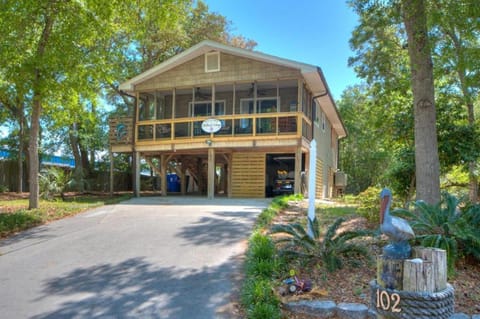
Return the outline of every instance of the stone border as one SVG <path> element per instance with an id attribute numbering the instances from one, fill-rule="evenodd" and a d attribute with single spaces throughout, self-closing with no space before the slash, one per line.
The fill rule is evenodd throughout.
<path id="1" fill-rule="evenodd" d="M 289 302 L 284 305 L 287 310 L 298 313 L 310 316 L 316 319 L 326 319 L 330 318 L 349 319 L 376 319 L 377 315 L 375 309 L 369 309 L 366 305 L 358 303 L 340 303 L 337 305 L 334 301 L 328 300 L 300 300 L 302 301 Z M 472 316 L 462 313 L 455 313 L 449 319 L 480 319 L 480 314 L 472 315 Z"/>

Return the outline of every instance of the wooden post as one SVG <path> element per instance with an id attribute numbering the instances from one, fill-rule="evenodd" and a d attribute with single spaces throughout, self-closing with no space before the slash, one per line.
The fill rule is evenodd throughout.
<path id="1" fill-rule="evenodd" d="M 412 318 L 411 314 L 416 314 L 424 318 L 449 318 L 454 308 L 453 288 L 446 283 L 447 269 L 446 251 L 434 248 L 414 247 L 412 251 L 413 259 L 396 260 L 386 259 L 381 256 L 377 259 L 377 278 L 372 290 L 372 306 L 376 308 L 378 319 L 393 318 Z M 405 317 L 404 312 L 409 314 Z"/>
<path id="2" fill-rule="evenodd" d="M 110 162 L 110 167 L 109 188 L 110 196 L 113 196 L 114 188 L 114 159 L 112 150 L 110 148 L 109 152 Z"/>
<path id="3" fill-rule="evenodd" d="M 395 259 L 387 259 L 380 255 L 377 259 L 377 282 L 379 286 L 390 289 L 403 290 L 403 276 L 404 270 L 403 259 L 399 260 Z"/>
<path id="4" fill-rule="evenodd" d="M 186 195 L 187 188 L 186 181 L 186 168 L 183 164 L 183 160 L 182 162 L 180 178 L 181 188 L 181 193 L 182 195 Z"/>
<path id="5" fill-rule="evenodd" d="M 134 173 L 134 195 L 135 197 L 139 197 L 141 188 L 140 185 L 140 154 L 138 151 L 134 151 L 133 153 Z"/>
<path id="6" fill-rule="evenodd" d="M 208 199 L 213 199 L 214 197 L 215 185 L 215 152 L 214 148 L 210 147 L 209 146 L 208 153 L 208 174 L 207 181 L 208 185 L 207 190 L 208 188 L 207 195 Z"/>
<path id="7" fill-rule="evenodd" d="M 432 264 L 432 280 L 434 285 L 433 292 L 437 292 L 446 289 L 447 285 L 447 260 L 446 251 L 441 249 L 436 248 L 418 247 L 413 247 L 413 254 L 414 258 L 418 258 L 423 260 L 424 264 L 428 262 Z"/>
<path id="8" fill-rule="evenodd" d="M 161 195 L 163 196 L 167 196 L 167 174 L 166 170 L 167 166 L 167 158 L 165 154 L 162 154 L 160 159 L 161 185 Z"/>
<path id="9" fill-rule="evenodd" d="M 435 292 L 434 283 L 433 270 L 433 266 L 431 262 L 425 261 L 419 258 L 415 258 L 413 259 L 405 260 L 404 265 L 403 290 L 407 291 L 418 292 Z"/>
<path id="10" fill-rule="evenodd" d="M 295 154 L 294 181 L 294 193 L 298 195 L 301 191 L 301 179 L 302 159 L 302 152 L 301 145 L 298 145 Z"/>
<path id="11" fill-rule="evenodd" d="M 231 198 L 232 194 L 232 168 L 231 170 L 232 164 L 232 154 L 223 154 L 224 157 L 227 163 L 225 167 L 226 175 L 226 191 L 228 198 Z"/>

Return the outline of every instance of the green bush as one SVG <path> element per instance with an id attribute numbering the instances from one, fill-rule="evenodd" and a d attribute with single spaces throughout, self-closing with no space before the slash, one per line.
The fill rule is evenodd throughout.
<path id="1" fill-rule="evenodd" d="M 380 196 L 381 189 L 376 187 L 370 187 L 361 193 L 357 197 L 357 202 L 359 205 L 357 209 L 357 213 L 361 216 L 366 218 L 370 223 L 378 224 L 380 220 L 379 218 L 380 204 L 380 199 L 379 194 Z"/>
<path id="2" fill-rule="evenodd" d="M 472 256 L 477 259 L 480 259 L 480 205 L 468 205 L 462 202 L 454 196 L 443 192 L 441 201 L 435 205 L 428 204 L 422 201 L 415 202 L 411 210 L 403 209 L 398 209 L 391 213 L 397 214 L 410 219 L 410 223 L 415 232 L 416 236 L 415 241 L 423 246 L 444 249 L 447 253 L 449 274 L 453 274 L 456 261 L 463 256 Z"/>
<path id="3" fill-rule="evenodd" d="M 340 218 L 336 219 L 328 228 L 323 238 L 320 237 L 320 229 L 316 217 L 313 222 L 308 219 L 308 224 L 307 228 L 300 224 L 296 223 L 276 225 L 271 229 L 271 233 L 282 233 L 289 236 L 278 239 L 277 243 L 282 244 L 280 252 L 286 255 L 311 259 L 320 259 L 327 270 L 332 272 L 343 267 L 343 259 L 360 256 L 370 259 L 371 257 L 366 247 L 350 240 L 358 237 L 371 236 L 371 232 L 366 230 L 348 231 L 337 233 L 338 229 L 346 219 Z M 312 230 L 313 238 L 308 235 L 308 226 Z"/>
<path id="4" fill-rule="evenodd" d="M 4 193 L 9 191 L 9 188 L 8 187 L 4 185 L 0 185 L 0 193 Z"/>
<path id="5" fill-rule="evenodd" d="M 60 168 L 54 167 L 50 167 L 42 170 L 39 175 L 39 185 L 40 191 L 42 198 L 49 200 L 53 199 L 54 196 L 63 194 L 64 190 L 68 183 L 70 179 L 69 174 L 66 174 L 65 171 Z"/>

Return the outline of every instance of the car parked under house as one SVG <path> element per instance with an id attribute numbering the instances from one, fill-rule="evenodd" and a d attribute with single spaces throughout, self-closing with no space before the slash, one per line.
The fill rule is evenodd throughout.
<path id="1" fill-rule="evenodd" d="M 179 177 L 181 194 L 195 193 L 204 194 L 211 199 L 219 193 L 231 197 L 262 197 L 291 192 L 298 193 L 305 192 L 305 173 L 311 160 L 316 160 L 316 198 L 332 197 L 335 191 L 334 176 L 338 168 L 338 140 L 346 136 L 346 131 L 329 90 L 321 69 L 315 66 L 209 41 L 204 41 L 121 84 L 120 89 L 136 97 L 135 118 L 116 118 L 110 120 L 110 144 L 112 153 L 131 153 L 136 164 L 143 158 L 160 177 L 162 195 L 167 194 L 167 181 L 165 177 L 169 173 L 176 173 Z M 138 163 L 134 170 L 136 195 L 140 192 L 140 171 Z M 309 156 L 310 143 L 314 137 L 317 142 L 317 158 L 313 159 Z"/>

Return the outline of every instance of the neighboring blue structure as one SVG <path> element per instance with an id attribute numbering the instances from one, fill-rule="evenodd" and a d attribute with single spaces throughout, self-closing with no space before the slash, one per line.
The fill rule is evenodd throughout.
<path id="1" fill-rule="evenodd" d="M 40 164 L 44 165 L 57 166 L 64 167 L 75 168 L 75 161 L 73 158 L 50 155 L 41 155 Z M 0 160 L 3 159 L 11 158 L 11 154 L 8 150 L 0 149 Z"/>

